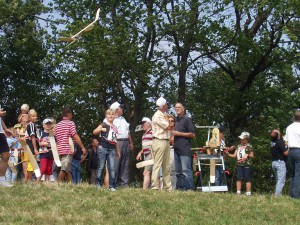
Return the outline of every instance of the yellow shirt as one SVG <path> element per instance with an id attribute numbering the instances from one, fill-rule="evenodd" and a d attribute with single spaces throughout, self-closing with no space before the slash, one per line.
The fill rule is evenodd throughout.
<path id="1" fill-rule="evenodd" d="M 160 139 L 165 139 L 169 140 L 170 136 L 171 136 L 169 130 L 166 130 L 167 127 L 169 127 L 169 123 L 168 120 L 165 119 L 165 114 L 163 113 L 159 110 L 157 110 L 153 116 L 152 119 L 152 131 L 153 137 Z"/>

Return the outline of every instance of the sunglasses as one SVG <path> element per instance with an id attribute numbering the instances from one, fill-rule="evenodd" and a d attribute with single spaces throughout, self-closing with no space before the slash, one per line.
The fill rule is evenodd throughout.
<path id="1" fill-rule="evenodd" d="M 174 122 L 174 120 L 169 120 L 169 122 Z"/>

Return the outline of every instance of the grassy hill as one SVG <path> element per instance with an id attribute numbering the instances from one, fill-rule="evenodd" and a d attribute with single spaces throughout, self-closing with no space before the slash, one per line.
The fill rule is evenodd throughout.
<path id="1" fill-rule="evenodd" d="M 300 201 L 285 196 L 278 198 L 269 195 L 237 196 L 235 194 L 223 193 L 180 192 L 176 191 L 172 192 L 158 191 L 144 191 L 140 189 L 120 189 L 115 192 L 110 192 L 106 189 L 98 190 L 95 187 L 84 184 L 77 186 L 69 184 L 42 184 L 38 185 L 30 184 L 17 184 L 11 189 L 0 188 L 0 223 L 3 224 L 257 224 L 261 225 L 266 224 L 297 224 L 300 220 Z"/>

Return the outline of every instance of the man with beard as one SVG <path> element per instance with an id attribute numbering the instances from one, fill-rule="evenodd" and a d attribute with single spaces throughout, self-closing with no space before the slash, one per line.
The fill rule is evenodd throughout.
<path id="1" fill-rule="evenodd" d="M 280 137 L 280 132 L 277 130 L 273 130 L 271 133 L 271 140 L 270 144 L 272 157 L 272 168 L 274 171 L 276 179 L 276 181 L 275 196 L 279 196 L 282 195 L 282 191 L 285 184 L 286 176 L 286 163 L 288 152 L 286 148 L 285 149 L 285 144 L 283 140 Z"/>

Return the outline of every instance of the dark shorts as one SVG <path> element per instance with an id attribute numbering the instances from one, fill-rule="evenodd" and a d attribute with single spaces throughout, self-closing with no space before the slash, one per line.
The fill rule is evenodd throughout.
<path id="1" fill-rule="evenodd" d="M 9 152 L 9 148 L 6 137 L 4 133 L 0 133 L 0 153 L 7 152 Z"/>
<path id="2" fill-rule="evenodd" d="M 237 171 L 237 179 L 240 180 L 244 180 L 246 182 L 250 182 L 250 174 L 251 172 L 250 167 L 238 166 Z"/>

